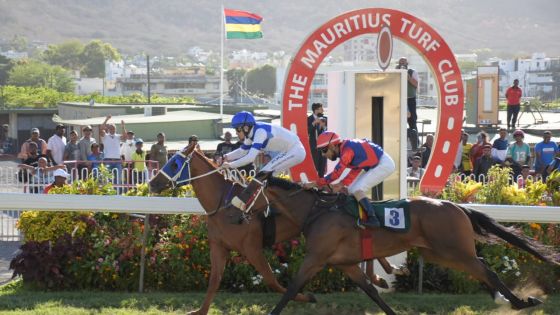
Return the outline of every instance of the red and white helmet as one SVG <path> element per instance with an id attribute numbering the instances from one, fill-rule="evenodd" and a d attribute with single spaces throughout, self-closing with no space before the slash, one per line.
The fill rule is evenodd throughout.
<path id="1" fill-rule="evenodd" d="M 317 141 L 317 149 L 319 149 L 327 146 L 330 144 L 336 145 L 342 142 L 341 138 L 337 133 L 330 131 L 325 131 L 318 136 Z"/>

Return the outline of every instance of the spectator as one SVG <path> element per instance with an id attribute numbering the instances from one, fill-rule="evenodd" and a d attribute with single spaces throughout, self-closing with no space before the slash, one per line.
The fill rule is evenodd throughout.
<path id="1" fill-rule="evenodd" d="M 558 146 L 555 142 L 551 141 L 551 132 L 546 130 L 543 134 L 543 141 L 536 144 L 534 149 L 535 153 L 535 173 L 542 175 L 543 180 L 546 180 L 547 174 L 546 167 L 553 161 L 554 157 L 558 154 L 559 150 Z"/>
<path id="2" fill-rule="evenodd" d="M 44 192 L 46 194 L 48 194 L 51 189 L 55 187 L 62 187 L 68 184 L 66 182 L 69 175 L 64 169 L 58 169 L 53 172 L 54 177 L 54 181 L 52 183 L 45 187 Z"/>
<path id="3" fill-rule="evenodd" d="M 87 161 L 91 161 L 88 164 L 90 168 L 90 172 L 93 174 L 94 173 L 98 173 L 99 171 L 99 165 L 103 162 L 104 158 L 104 154 L 100 150 L 100 144 L 94 142 L 93 144 L 92 142 L 90 149 L 91 153 L 86 157 Z M 97 174 L 94 175 L 97 176 Z"/>
<path id="4" fill-rule="evenodd" d="M 131 159 L 133 162 L 132 182 L 134 186 L 134 184 L 143 183 L 145 178 L 145 173 L 147 169 L 145 163 L 146 157 L 146 153 L 143 149 L 143 140 L 139 138 L 135 142 L 135 150 L 132 154 Z"/>
<path id="5" fill-rule="evenodd" d="M 15 148 L 14 143 L 14 139 L 10 137 L 9 136 L 9 125 L 4 123 L 0 129 L 0 153 L 9 154 L 13 153 L 13 152 Z"/>
<path id="6" fill-rule="evenodd" d="M 167 163 L 168 159 L 168 153 L 167 148 L 165 145 L 165 133 L 161 132 L 160 131 L 157 135 L 157 143 L 156 143 L 151 146 L 149 159 L 153 161 L 157 161 L 158 163 L 158 168 L 162 167 Z"/>
<path id="7" fill-rule="evenodd" d="M 70 172 L 73 176 L 73 178 L 77 178 L 78 163 L 77 163 L 80 157 L 80 153 L 78 143 L 78 133 L 73 129 L 70 133 L 70 139 L 65 148 L 63 161 L 67 161 L 71 160 L 76 161 L 70 164 Z"/>
<path id="8" fill-rule="evenodd" d="M 462 134 L 462 147 L 461 162 L 459 170 L 461 172 L 468 176 L 472 173 L 473 167 L 472 163 L 470 159 L 470 153 L 473 146 L 473 144 L 468 143 L 468 137 L 469 137 L 468 133 L 464 132 Z"/>
<path id="9" fill-rule="evenodd" d="M 420 156 L 416 155 L 412 157 L 412 166 L 407 168 L 407 176 L 412 177 L 419 179 L 421 179 L 425 171 L 425 169 L 421 167 L 421 163 L 422 159 Z"/>
<path id="10" fill-rule="evenodd" d="M 427 134 L 425 142 L 422 146 L 422 151 L 423 149 L 422 156 L 422 167 L 425 168 L 429 160 L 433 144 L 434 138 L 435 137 L 431 134 Z"/>
<path id="11" fill-rule="evenodd" d="M 524 141 L 524 132 L 521 130 L 516 130 L 513 134 L 515 141 L 509 147 L 507 153 L 507 158 L 512 158 L 514 163 L 521 168 L 521 166 L 530 164 L 531 153 L 530 148 Z M 520 174 L 516 174 L 516 176 Z"/>
<path id="12" fill-rule="evenodd" d="M 44 139 L 40 138 L 40 132 L 38 128 L 32 128 L 31 131 L 31 137 L 22 144 L 21 150 L 19 154 L 18 153 L 18 158 L 22 159 L 22 161 L 26 159 L 27 159 L 29 151 L 29 144 L 32 142 L 36 143 L 38 152 L 40 156 L 46 156 L 47 150 L 47 143 Z"/>
<path id="13" fill-rule="evenodd" d="M 124 121 L 121 121 L 122 134 L 116 133 L 116 128 L 114 124 L 106 124 L 111 119 L 111 115 L 108 115 L 100 127 L 100 139 L 104 148 L 103 152 L 104 154 L 104 163 L 111 172 L 113 177 L 113 183 L 119 184 L 121 183 L 122 169 L 122 161 L 120 151 L 120 143 L 122 139 L 124 142 L 124 137 L 127 133 L 125 128 Z"/>
<path id="14" fill-rule="evenodd" d="M 88 157 L 91 153 L 91 145 L 97 141 L 92 136 L 92 127 L 88 125 L 82 128 L 83 137 L 79 140 L 78 144 L 79 152 L 79 161 L 87 161 Z M 82 174 L 82 169 L 87 168 L 87 163 L 80 163 L 79 168 L 81 176 L 86 174 Z M 85 177 L 84 175 L 80 177 Z"/>
<path id="15" fill-rule="evenodd" d="M 38 166 L 38 159 L 45 156 L 38 154 L 38 148 L 36 143 L 31 141 L 28 145 L 28 150 L 29 150 L 27 155 L 28 157 L 22 163 L 26 165 L 35 166 L 33 167 Z"/>
<path id="16" fill-rule="evenodd" d="M 528 180 L 530 179 L 530 166 L 528 165 L 522 165 L 520 175 L 516 177 L 517 179 L 518 187 L 521 188 L 525 188 Z"/>
<path id="17" fill-rule="evenodd" d="M 199 140 L 198 136 L 196 135 L 191 135 L 188 140 L 188 145 L 192 145 L 190 144 L 195 143 L 196 147 L 196 148 L 200 150 L 200 145 L 198 144 Z"/>
<path id="18" fill-rule="evenodd" d="M 66 167 L 63 165 L 48 166 L 48 160 L 44 157 L 40 157 L 38 160 L 37 166 L 33 166 L 24 164 L 19 164 L 18 167 L 22 169 L 26 170 L 31 173 L 32 177 L 30 177 L 29 184 L 30 189 L 29 190 L 30 193 L 39 193 L 43 191 L 45 186 L 52 181 L 51 171 L 64 168 Z"/>
<path id="19" fill-rule="evenodd" d="M 318 135 L 319 135 L 326 130 L 326 119 L 324 123 L 321 122 L 321 118 L 324 118 L 324 113 L 323 104 L 319 103 L 313 103 L 311 108 L 313 113 L 307 118 L 307 124 L 309 143 L 311 153 L 315 168 L 318 172 L 318 176 L 321 178 L 323 177 L 326 170 L 326 158 L 322 156 L 316 148 L 317 143 L 316 143 Z"/>
<path id="20" fill-rule="evenodd" d="M 216 150 L 215 155 L 222 156 L 233 151 L 239 147 L 236 144 L 231 142 L 232 138 L 232 136 L 231 132 L 227 131 L 224 135 L 224 142 L 219 143 Z"/>
<path id="21" fill-rule="evenodd" d="M 509 144 L 507 138 L 508 133 L 506 129 L 502 127 L 499 131 L 499 138 L 495 140 L 494 141 L 492 147 L 492 157 L 496 160 L 501 161 L 499 162 L 504 162 L 507 155 L 508 148 Z"/>
<path id="22" fill-rule="evenodd" d="M 547 167 L 547 175 L 551 174 L 552 172 L 556 170 L 560 170 L 560 157 L 558 156 L 557 155 Z"/>
<path id="23" fill-rule="evenodd" d="M 492 166 L 496 164 L 500 164 L 500 162 L 494 159 L 491 154 L 492 145 L 488 144 L 484 144 L 482 151 L 482 156 L 477 159 L 475 163 L 474 170 L 475 177 L 479 181 L 485 181 L 488 171 Z"/>
<path id="24" fill-rule="evenodd" d="M 520 103 L 522 95 L 522 90 L 518 86 L 519 82 L 518 78 L 513 81 L 513 86 L 509 87 L 506 91 L 505 96 L 507 100 L 507 130 L 515 129 L 515 125 L 517 121 L 517 117 L 520 110 Z"/>
<path id="25" fill-rule="evenodd" d="M 135 134 L 133 131 L 129 130 L 126 132 L 126 136 L 125 139 L 121 145 L 120 154 L 121 154 L 121 158 L 125 161 L 132 161 L 132 154 L 136 149 L 135 145 L 136 141 L 135 138 Z"/>
<path id="26" fill-rule="evenodd" d="M 417 95 L 417 91 L 419 80 L 418 73 L 413 69 L 408 67 L 408 62 L 406 57 L 401 57 L 398 64 L 396 68 L 399 69 L 403 69 L 407 70 L 407 111 L 408 109 L 407 119 L 408 125 L 407 136 L 410 140 L 413 151 L 417 148 L 418 140 L 417 115 L 417 104 L 416 99 Z"/>
<path id="27" fill-rule="evenodd" d="M 59 123 L 55 128 L 55 134 L 48 139 L 47 146 L 47 158 L 51 161 L 53 165 L 63 165 L 64 159 L 64 154 L 67 142 L 65 135 L 64 137 L 65 131 L 65 126 Z"/>
<path id="28" fill-rule="evenodd" d="M 483 155 L 482 150 L 484 145 L 489 144 L 488 139 L 488 134 L 483 131 L 478 134 L 477 139 L 477 143 L 474 144 L 471 149 L 470 154 L 471 163 L 474 169 L 474 167 L 477 159 Z"/>

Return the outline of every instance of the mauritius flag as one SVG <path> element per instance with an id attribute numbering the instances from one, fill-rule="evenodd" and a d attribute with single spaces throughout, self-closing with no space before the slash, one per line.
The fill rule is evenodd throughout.
<path id="1" fill-rule="evenodd" d="M 226 39 L 254 39 L 263 37 L 260 23 L 262 22 L 262 17 L 256 14 L 244 11 L 227 9 L 224 9 L 225 19 L 225 23 Z"/>

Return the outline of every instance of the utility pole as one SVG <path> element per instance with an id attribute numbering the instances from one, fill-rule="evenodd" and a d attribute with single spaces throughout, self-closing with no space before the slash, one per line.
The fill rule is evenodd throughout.
<path id="1" fill-rule="evenodd" d="M 150 59 L 148 54 L 147 57 L 147 83 L 148 85 L 147 90 L 148 96 L 147 94 L 148 100 L 148 104 L 151 104 L 151 92 L 150 75 Z"/>

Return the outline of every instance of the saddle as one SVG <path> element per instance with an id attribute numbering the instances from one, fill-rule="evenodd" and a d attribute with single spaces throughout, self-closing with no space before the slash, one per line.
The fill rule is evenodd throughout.
<path id="1" fill-rule="evenodd" d="M 400 200 L 370 201 L 381 224 L 381 227 L 389 229 L 396 232 L 405 233 L 410 229 L 410 219 L 409 200 L 404 199 Z M 367 215 L 356 199 L 352 196 L 341 194 L 333 194 L 320 192 L 318 201 L 316 207 L 332 211 L 337 211 L 351 216 L 356 219 L 363 218 Z"/>

